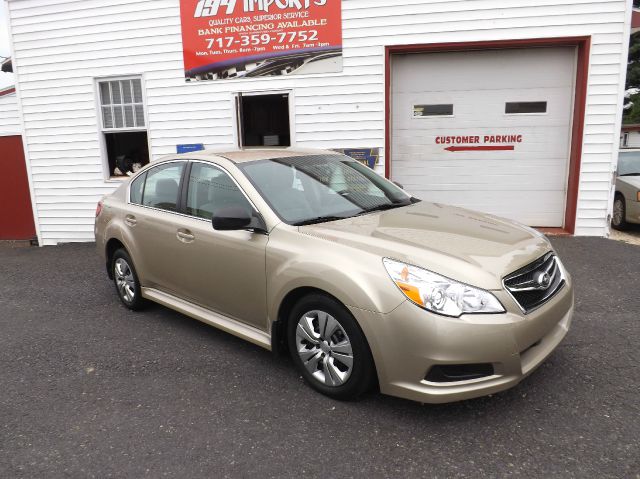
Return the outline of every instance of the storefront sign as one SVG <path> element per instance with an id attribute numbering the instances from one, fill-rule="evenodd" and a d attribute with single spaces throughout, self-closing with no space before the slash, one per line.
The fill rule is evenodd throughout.
<path id="1" fill-rule="evenodd" d="M 346 148 L 344 149 L 333 149 L 333 151 L 339 152 L 356 160 L 373 169 L 378 162 L 379 158 L 379 148 Z"/>
<path id="2" fill-rule="evenodd" d="M 204 145 L 202 144 L 178 144 L 176 148 L 178 154 L 204 150 Z"/>
<path id="3" fill-rule="evenodd" d="M 312 73 L 337 72 L 342 71 L 342 47 L 341 0 L 180 0 L 185 78 L 190 81 Z"/>
<path id="4" fill-rule="evenodd" d="M 510 151 L 515 149 L 515 144 L 522 143 L 523 139 L 523 135 L 519 134 L 508 134 L 504 135 L 453 135 L 449 136 L 445 135 L 435 137 L 435 143 L 438 145 L 452 145 L 444 148 L 444 150 L 452 152 L 467 151 Z"/>

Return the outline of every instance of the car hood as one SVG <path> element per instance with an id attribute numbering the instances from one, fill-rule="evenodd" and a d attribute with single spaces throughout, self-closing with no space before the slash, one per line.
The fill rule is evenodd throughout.
<path id="1" fill-rule="evenodd" d="M 625 183 L 634 187 L 640 189 L 640 176 L 617 176 L 617 181 L 624 183 Z"/>
<path id="2" fill-rule="evenodd" d="M 420 202 L 412 205 L 331 222 L 299 227 L 300 232 L 322 238 L 349 247 L 357 248 L 382 257 L 388 257 L 419 266 L 456 280 L 487 289 L 501 289 L 504 276 L 533 261 L 552 249 L 544 236 L 528 228 L 508 220 L 460 208 L 434 203 Z"/>

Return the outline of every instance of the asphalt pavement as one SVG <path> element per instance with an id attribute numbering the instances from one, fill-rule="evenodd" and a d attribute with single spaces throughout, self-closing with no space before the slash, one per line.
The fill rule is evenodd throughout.
<path id="1" fill-rule="evenodd" d="M 120 304 L 92 245 L 80 244 L 40 248 L 0 248 L 0 478 L 109 478 L 336 477 L 398 478 L 411 477 L 521 477 L 640 478 L 640 247 L 604 239 L 559 237 L 552 240 L 575 280 L 577 306 L 572 329 L 560 347 L 537 371 L 512 390 L 488 397 L 445 405 L 422 405 L 373 392 L 356 402 L 338 402 L 319 395 L 304 385 L 288 360 L 163 307 L 155 305 L 140 313 L 131 313 Z"/>

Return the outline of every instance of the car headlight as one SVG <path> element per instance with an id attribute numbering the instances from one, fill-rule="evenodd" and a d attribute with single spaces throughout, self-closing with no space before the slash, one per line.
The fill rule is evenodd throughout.
<path id="1" fill-rule="evenodd" d="M 420 306 L 435 313 L 458 318 L 463 313 L 504 313 L 505 309 L 496 297 L 490 292 L 467 285 L 415 266 L 387 258 L 383 258 L 383 263 L 392 280 L 408 299 Z"/>

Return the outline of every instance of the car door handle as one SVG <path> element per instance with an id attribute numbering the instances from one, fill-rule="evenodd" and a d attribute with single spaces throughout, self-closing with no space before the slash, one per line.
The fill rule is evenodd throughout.
<path id="1" fill-rule="evenodd" d="M 194 241 L 195 237 L 189 230 L 178 230 L 177 233 L 177 238 L 181 241 L 187 243 Z"/>
<path id="2" fill-rule="evenodd" d="M 137 225 L 137 221 L 135 217 L 136 216 L 131 215 L 126 215 L 124 220 L 125 224 L 132 227 Z"/>

